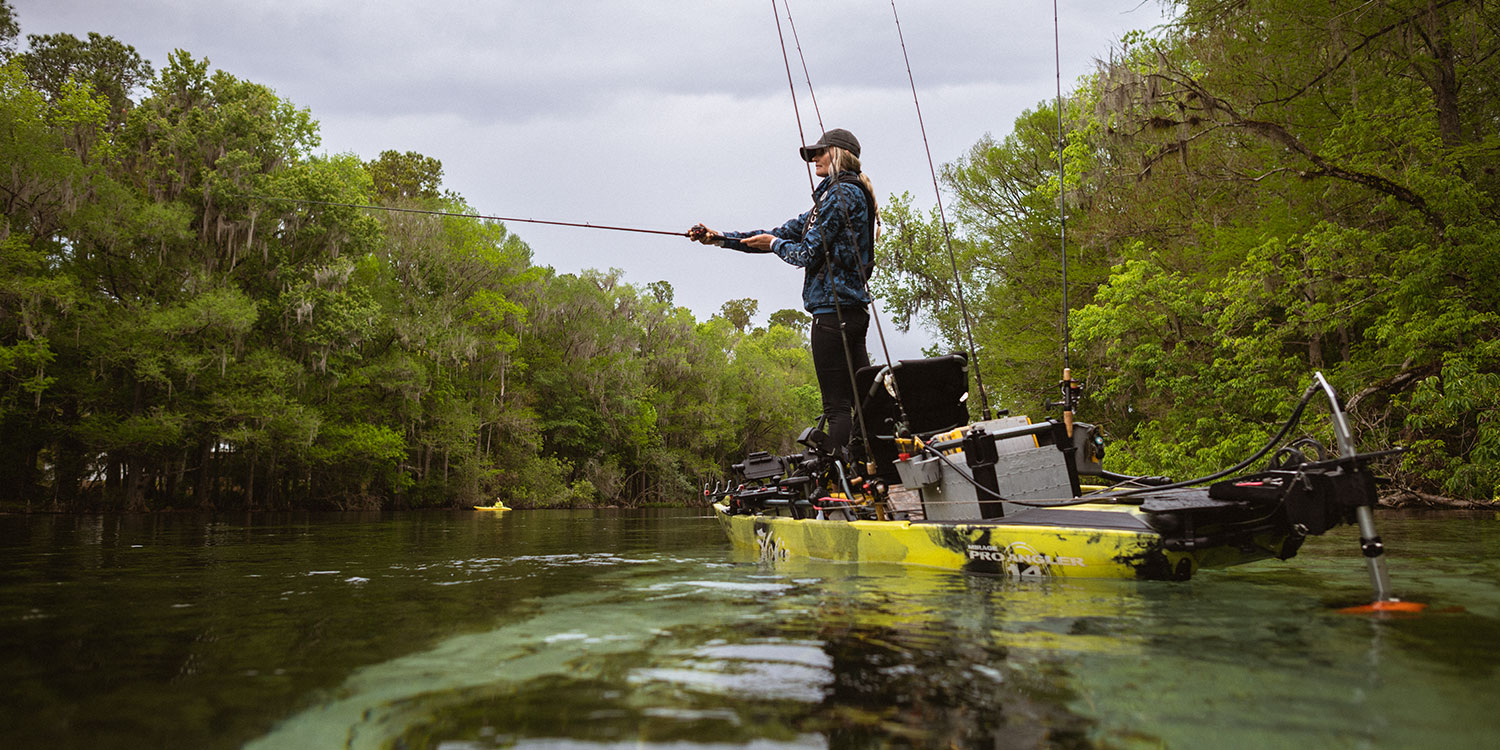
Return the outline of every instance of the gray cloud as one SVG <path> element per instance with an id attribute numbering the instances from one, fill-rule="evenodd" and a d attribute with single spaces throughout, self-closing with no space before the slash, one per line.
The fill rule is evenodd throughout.
<path id="1" fill-rule="evenodd" d="M 447 184 L 483 213 L 671 229 L 702 221 L 728 230 L 772 226 L 806 208 L 808 178 L 794 151 L 799 142 L 771 5 L 763 0 L 431 0 L 420 4 L 404 0 L 131 0 L 13 0 L 24 34 L 101 32 L 131 45 L 160 68 L 178 47 L 236 76 L 269 86 L 320 120 L 325 150 L 372 157 L 385 148 L 419 151 L 443 160 Z M 940 163 L 956 158 L 987 132 L 1005 135 L 1018 113 L 1054 96 L 1052 0 L 902 0 L 898 7 L 934 158 Z M 889 0 L 791 0 L 792 13 L 825 121 L 856 131 L 865 147 L 865 163 L 882 195 L 910 191 L 922 206 L 935 200 Z M 764 257 L 716 251 L 667 238 L 520 225 L 510 227 L 533 245 L 537 260 L 566 272 L 588 267 L 625 269 L 628 282 L 671 281 L 679 302 L 706 316 L 728 298 L 757 297 L 763 314 L 798 305 L 799 271 Z M 1124 31 L 1160 23 L 1159 6 L 1134 0 L 1062 0 L 1063 86 L 1090 70 Z M 782 18 L 805 128 L 813 138 L 817 130 L 789 25 Z M 925 341 L 913 335 L 892 354 L 911 357 Z"/>

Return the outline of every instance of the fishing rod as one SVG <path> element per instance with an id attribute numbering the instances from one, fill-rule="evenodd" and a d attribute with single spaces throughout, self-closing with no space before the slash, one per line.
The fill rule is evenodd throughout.
<path id="1" fill-rule="evenodd" d="M 826 131 L 816 99 L 815 93 L 800 42 L 788 0 L 783 0 L 789 26 L 792 32 L 796 49 L 798 53 L 814 112 L 818 122 L 820 132 Z M 886 338 L 883 332 L 883 328 L 873 294 L 871 294 L 870 314 L 876 328 L 877 336 L 880 342 L 884 358 L 887 365 L 892 363 Z M 878 211 L 876 216 L 871 217 L 871 222 L 879 222 Z M 897 398 L 898 404 L 900 399 L 898 394 Z"/>
<path id="2" fill-rule="evenodd" d="M 837 294 L 833 279 L 834 260 L 830 238 L 824 249 L 824 271 L 830 291 L 834 296 L 834 309 L 847 370 L 849 374 L 851 401 L 866 454 L 866 471 L 872 475 L 876 469 L 873 460 L 873 445 L 870 440 L 864 410 L 860 408 L 859 390 L 854 364 L 854 359 L 841 306 L 837 302 Z M 796 99 L 795 84 L 792 78 L 789 58 L 781 28 L 776 0 L 771 1 L 775 19 L 798 127 L 800 140 L 805 150 L 806 141 Z M 809 161 L 808 172 L 809 181 L 815 193 L 817 188 L 813 183 L 813 173 Z M 806 75 L 806 63 L 798 41 L 797 49 Z M 877 505 L 877 515 L 883 519 L 884 511 L 882 506 Z M 812 89 L 809 75 L 807 79 L 810 93 Z M 817 113 L 820 127 L 822 127 L 821 114 Z M 873 223 L 877 219 L 872 215 L 868 220 Z M 791 24 L 790 9 L 788 5 L 788 20 Z M 871 234 L 873 253 L 873 230 Z M 812 324 L 816 328 L 816 319 Z"/>
<path id="3" fill-rule="evenodd" d="M 1060 234 L 1059 246 L 1062 280 L 1062 297 L 1061 312 L 1063 332 L 1063 343 L 1062 348 L 1063 362 L 1062 377 L 1060 382 L 1062 415 L 1067 434 L 1072 437 L 1074 424 L 1074 412 L 1080 397 L 1081 387 L 1073 380 L 1070 365 L 1070 331 L 1068 285 L 1068 266 L 1066 252 L 1066 226 L 1064 154 L 1066 143 L 1064 127 L 1060 61 L 1060 37 L 1057 0 L 1053 0 L 1054 12 L 1054 40 L 1057 101 L 1057 146 L 1059 183 L 1058 210 Z"/>
<path id="4" fill-rule="evenodd" d="M 969 355 L 974 364 L 976 382 L 981 398 L 983 419 L 988 420 L 992 414 L 978 361 L 978 352 L 973 339 L 973 324 L 966 305 L 963 289 L 951 240 L 951 231 L 946 219 L 933 160 L 920 108 L 917 92 L 899 19 L 894 0 L 891 0 L 891 6 L 913 96 L 914 103 L 935 192 L 939 216 L 946 247 L 954 277 L 957 295 L 969 348 Z"/>
<path id="5" fill-rule="evenodd" d="M 772 7 L 787 76 L 800 141 L 803 147 L 807 147 L 804 129 L 801 119 L 788 55 L 780 22 L 780 16 L 777 6 L 776 0 L 771 0 Z M 810 190 L 815 190 L 816 186 L 810 161 L 806 166 Z M 811 90 L 810 78 L 809 80 L 809 89 Z M 804 71 L 806 70 L 804 58 Z M 800 44 L 798 48 L 800 56 Z"/>
<path id="6" fill-rule="evenodd" d="M 819 127 L 819 132 L 827 130 L 823 123 L 805 59 L 790 8 L 789 2 L 783 0 L 783 5 L 786 9 L 787 19 L 794 38 L 794 44 L 797 50 L 807 85 L 811 101 Z"/>
<path id="7" fill-rule="evenodd" d="M 1064 152 L 1066 145 L 1064 127 L 1060 61 L 1060 28 L 1057 0 L 1053 0 L 1054 12 L 1054 38 L 1058 140 L 1057 144 L 1058 150 L 1060 246 L 1062 277 L 1063 349 L 1063 363 L 1065 372 L 1069 369 L 1070 341 L 1070 329 L 1068 317 L 1068 296 L 1066 242 L 1066 217 L 1064 197 Z"/>
<path id="8" fill-rule="evenodd" d="M 615 226 L 583 222 L 572 222 L 451 212 L 434 210 L 304 199 L 251 195 L 250 199 L 263 201 L 351 208 L 391 212 L 418 214 L 508 222 L 537 224 L 674 236 L 689 237 L 687 232 Z"/>

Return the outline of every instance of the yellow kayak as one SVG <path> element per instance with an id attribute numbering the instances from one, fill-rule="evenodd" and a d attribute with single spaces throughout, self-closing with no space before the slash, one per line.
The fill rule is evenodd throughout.
<path id="1" fill-rule="evenodd" d="M 798 558 L 851 562 L 896 563 L 1027 578 L 1189 579 L 1199 570 L 1295 556 L 1305 538 L 1344 524 L 1356 524 L 1378 601 L 1391 600 L 1380 541 L 1372 521 L 1376 481 L 1368 463 L 1383 453 L 1358 453 L 1338 396 L 1318 373 L 1278 436 L 1240 464 L 1209 476 L 1184 481 L 1115 475 L 1103 469 L 1104 442 L 1096 426 L 1068 419 L 1033 423 L 1022 415 L 968 422 L 966 364 L 962 354 L 862 369 L 856 375 L 864 420 L 889 434 L 873 433 L 860 461 L 825 449 L 822 432 L 809 428 L 797 439 L 804 452 L 785 456 L 755 451 L 733 467 L 735 476 L 704 491 L 732 545 L 772 562 Z M 1328 398 L 1338 450 L 1302 438 L 1284 446 L 1260 469 L 1238 474 L 1270 453 L 1320 392 Z"/>
<path id="2" fill-rule="evenodd" d="M 1030 509 L 999 519 L 975 519 L 965 522 L 850 520 L 803 518 L 766 514 L 736 514 L 722 501 L 713 507 L 733 546 L 758 553 L 761 559 L 774 562 L 791 558 L 811 558 L 836 561 L 886 562 L 954 569 L 972 573 L 1031 578 L 1123 578 L 1157 580 L 1186 580 L 1201 568 L 1224 567 L 1271 557 L 1290 557 L 1301 538 L 1265 528 L 1238 540 L 1240 544 L 1220 544 L 1193 549 L 1178 549 L 1151 526 L 1139 506 L 1088 504 L 1062 509 Z"/>

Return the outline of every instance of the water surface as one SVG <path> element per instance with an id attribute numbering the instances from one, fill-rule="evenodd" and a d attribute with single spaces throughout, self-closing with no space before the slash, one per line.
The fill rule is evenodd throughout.
<path id="1" fill-rule="evenodd" d="M 1419 617 L 1358 618 L 1333 611 L 1368 598 L 1368 584 L 1352 528 L 1310 540 L 1297 559 L 1202 573 L 1188 583 L 1015 581 L 903 566 L 795 562 L 772 567 L 730 550 L 715 521 L 696 510 L 641 511 L 197 516 L 0 517 L 0 746 L 62 748 L 466 748 L 1173 747 L 1490 747 L 1500 722 L 1492 707 L 1500 657 L 1500 521 L 1495 514 L 1380 515 L 1397 592 L 1437 610 Z"/>

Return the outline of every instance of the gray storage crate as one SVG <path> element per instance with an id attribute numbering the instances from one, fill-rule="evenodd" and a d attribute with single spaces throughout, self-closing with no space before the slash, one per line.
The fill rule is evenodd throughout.
<path id="1" fill-rule="evenodd" d="M 997 440 L 998 461 L 995 467 L 999 492 L 1006 498 L 1020 500 L 1046 500 L 1070 498 L 1073 493 L 1063 454 L 1053 445 L 1038 447 L 1032 435 Z M 958 451 L 942 457 L 920 456 L 895 463 L 905 488 L 920 490 L 925 517 L 929 520 L 976 520 L 982 517 L 979 505 L 978 491 L 968 479 L 969 472 L 963 451 Z M 1028 425 L 1025 417 L 1009 417 L 978 423 L 989 433 Z M 1003 502 L 1002 509 L 1008 515 L 1025 507 Z"/>

